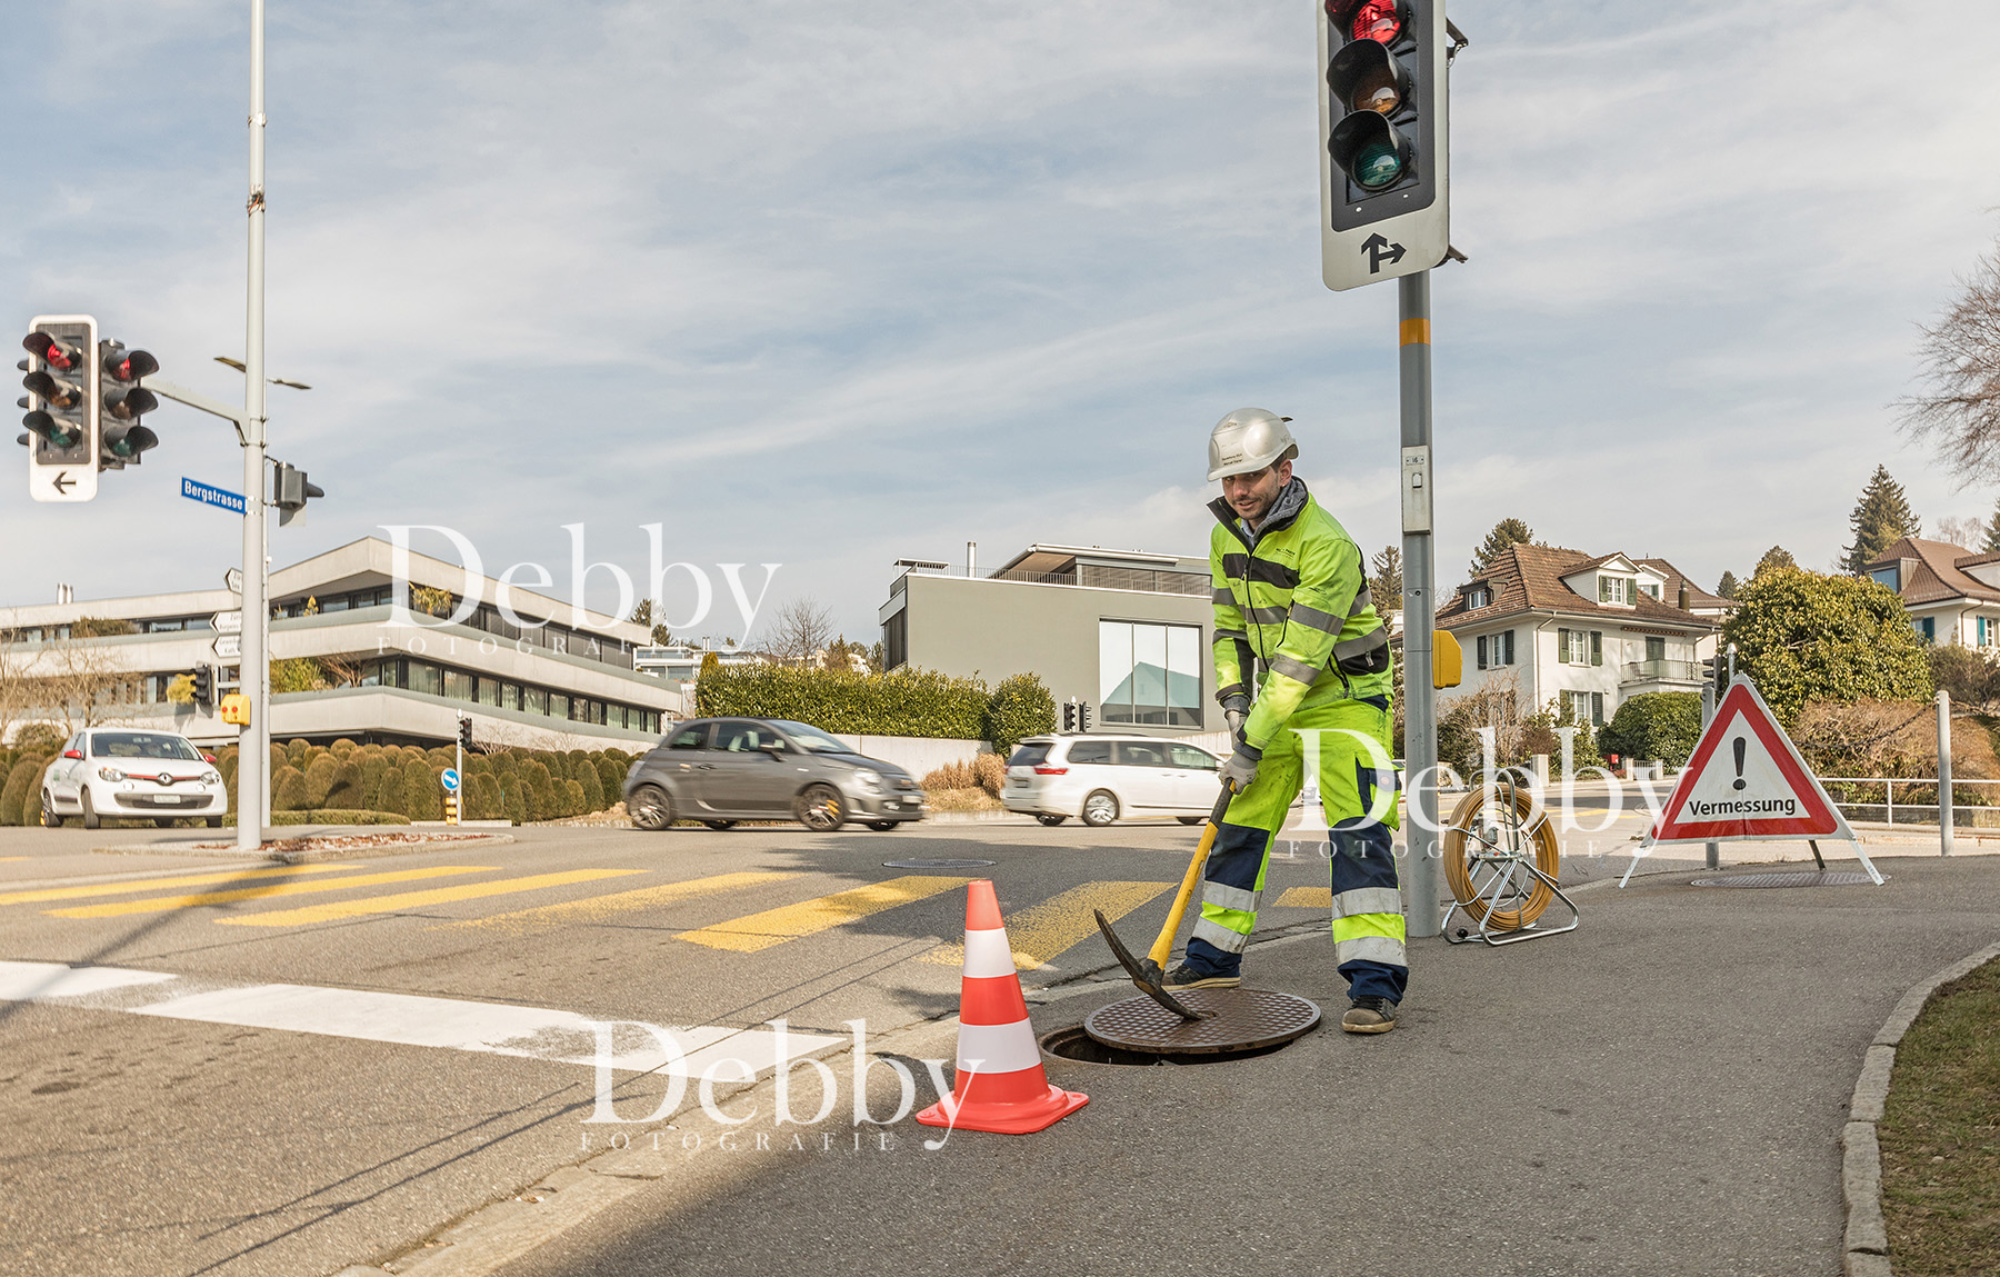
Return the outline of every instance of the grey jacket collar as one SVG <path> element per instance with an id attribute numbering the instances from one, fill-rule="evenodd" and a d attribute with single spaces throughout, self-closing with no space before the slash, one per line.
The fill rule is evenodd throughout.
<path id="1" fill-rule="evenodd" d="M 1224 498 L 1218 497 L 1208 507 L 1219 520 L 1249 546 L 1253 548 L 1262 535 L 1289 525 L 1303 509 L 1310 495 L 1302 479 L 1295 476 L 1281 492 L 1261 525 L 1252 532 L 1246 533 L 1239 518 Z"/>

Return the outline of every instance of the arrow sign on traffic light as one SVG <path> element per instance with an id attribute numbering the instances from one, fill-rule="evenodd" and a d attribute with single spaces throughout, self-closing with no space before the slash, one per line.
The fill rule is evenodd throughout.
<path id="1" fill-rule="evenodd" d="M 1378 273 L 1385 260 L 1391 265 L 1398 263 L 1405 256 L 1406 250 L 1402 244 L 1390 242 L 1378 232 L 1370 236 L 1360 247 L 1370 255 L 1370 274 Z"/>
<path id="2" fill-rule="evenodd" d="M 75 481 L 71 479 L 67 471 L 62 471 L 51 481 L 51 485 L 59 493 L 67 495 L 68 487 L 73 485 Z"/>

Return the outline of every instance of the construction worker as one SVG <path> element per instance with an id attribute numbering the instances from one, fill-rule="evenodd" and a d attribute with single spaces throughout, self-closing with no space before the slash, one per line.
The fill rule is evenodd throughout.
<path id="1" fill-rule="evenodd" d="M 1391 833 L 1397 822 L 1392 754 L 1391 653 L 1387 629 L 1374 608 L 1357 543 L 1292 474 L 1298 448 L 1282 417 L 1248 407 L 1225 416 L 1211 434 L 1209 480 L 1223 483 L 1223 496 L 1209 505 L 1219 521 L 1211 536 L 1216 693 L 1236 745 L 1221 778 L 1235 790 L 1208 861 L 1202 910 L 1181 964 L 1166 976 L 1166 988 L 1237 987 L 1243 950 L 1254 927 L 1272 842 L 1302 787 L 1308 735 L 1316 739 L 1317 780 L 1328 824 L 1336 967 L 1348 981 L 1351 1006 L 1341 1021 L 1346 1032 L 1370 1034 L 1390 1031 L 1407 984 L 1405 933 Z"/>

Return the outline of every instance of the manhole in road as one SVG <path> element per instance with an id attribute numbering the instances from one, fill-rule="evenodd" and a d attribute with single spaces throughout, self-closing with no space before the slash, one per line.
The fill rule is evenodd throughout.
<path id="1" fill-rule="evenodd" d="M 882 863 L 884 867 L 919 869 L 965 869 L 991 866 L 997 863 L 993 860 L 983 859 L 943 858 L 931 859 L 913 858 L 893 860 Z"/>
<path id="2" fill-rule="evenodd" d="M 1694 880 L 1691 885 L 1697 887 L 1742 888 L 1790 888 L 1819 886 L 1871 884 L 1872 880 L 1866 874 L 1854 872 L 1826 871 L 1807 871 L 1803 872 L 1777 872 L 1745 874 Z"/>
<path id="3" fill-rule="evenodd" d="M 1040 1039 L 1041 1050 L 1060 1059 L 1091 1063 L 1136 1066 L 1189 1065 L 1218 1063 L 1270 1054 L 1290 1045 L 1289 1041 L 1223 1053 L 1210 1051 L 1201 1053 L 1138 1051 L 1109 1046 L 1091 1037 L 1082 1026 L 1073 1026 L 1048 1033 Z"/>

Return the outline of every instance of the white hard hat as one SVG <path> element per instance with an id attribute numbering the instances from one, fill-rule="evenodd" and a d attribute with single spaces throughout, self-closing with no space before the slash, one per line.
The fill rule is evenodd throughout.
<path id="1" fill-rule="evenodd" d="M 1209 445 L 1209 482 L 1233 475 L 1255 473 L 1281 461 L 1297 456 L 1297 445 L 1285 424 L 1291 420 L 1257 408 L 1243 408 L 1228 414 L 1213 429 Z"/>

